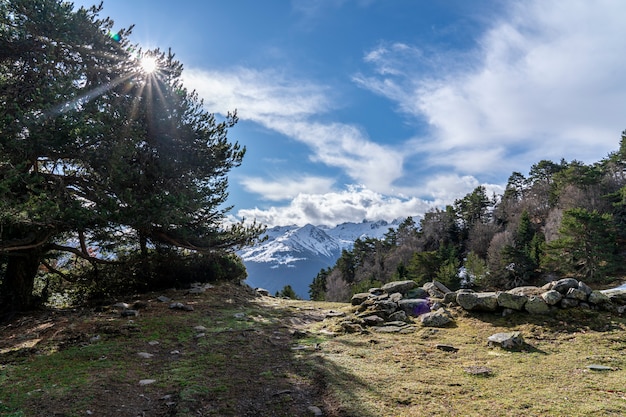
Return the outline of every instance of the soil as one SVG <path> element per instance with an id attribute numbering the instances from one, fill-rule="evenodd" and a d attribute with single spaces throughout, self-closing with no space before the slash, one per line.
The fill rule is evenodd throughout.
<path id="1" fill-rule="evenodd" d="M 298 344 L 307 338 L 306 327 L 323 319 L 327 311 L 304 301 L 297 302 L 269 297 L 261 297 L 245 286 L 226 284 L 213 287 L 201 294 L 173 290 L 136 296 L 129 300 L 121 300 L 138 309 L 139 316 L 125 317 L 111 305 L 68 309 L 47 309 L 14 318 L 0 327 L 0 415 L 27 416 L 220 416 L 315 416 L 315 407 L 324 410 L 324 416 L 339 415 L 326 394 L 324 379 L 315 369 L 315 355 L 307 355 L 316 345 Z M 53 366 L 67 367 L 61 360 L 55 361 L 64 352 L 77 352 L 77 364 L 83 360 L 81 352 L 89 352 L 87 377 L 77 382 L 68 383 L 71 388 L 46 384 L 43 370 L 33 370 L 31 381 L 7 376 L 9 370 L 34 364 L 42 357 L 49 358 L 52 375 L 65 372 Z M 31 387 L 19 410 L 7 408 L 18 394 L 17 385 L 30 383 Z M 157 301 L 160 295 L 193 307 L 193 311 L 172 310 L 168 302 Z M 190 336 L 190 329 L 200 322 L 207 329 Z M 246 312 L 241 324 L 233 320 L 233 312 Z M 157 382 L 142 386 L 139 381 L 154 377 Z M 153 354 L 150 359 L 139 358 L 138 351 Z M 200 362 L 192 366 L 184 365 L 195 358 Z M 98 351 L 98 343 L 108 348 Z M 148 343 L 153 336 L 158 343 Z M 208 364 L 214 358 L 215 366 Z"/>

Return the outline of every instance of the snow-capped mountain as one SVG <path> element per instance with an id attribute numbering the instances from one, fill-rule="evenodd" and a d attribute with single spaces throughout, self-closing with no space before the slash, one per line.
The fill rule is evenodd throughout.
<path id="1" fill-rule="evenodd" d="M 286 285 L 290 285 L 301 298 L 308 298 L 309 285 L 320 270 L 334 265 L 336 261 L 340 256 L 343 249 L 350 249 L 356 239 L 368 237 L 381 238 L 387 233 L 389 229 L 397 227 L 398 221 L 390 223 L 383 221 L 364 221 L 360 223 L 344 223 L 332 228 L 325 226 L 314 226 L 309 224 L 301 227 L 297 226 L 279 226 L 271 228 L 266 231 L 267 240 L 256 246 L 244 249 L 239 252 L 248 272 L 247 284 L 253 287 L 259 287 L 267 289 L 272 294 L 280 290 Z"/>

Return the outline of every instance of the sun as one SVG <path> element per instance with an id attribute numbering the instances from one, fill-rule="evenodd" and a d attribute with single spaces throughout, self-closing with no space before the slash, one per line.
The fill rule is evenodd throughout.
<path id="1" fill-rule="evenodd" d="M 143 73 L 150 74 L 157 70 L 157 60 L 155 57 L 151 56 L 144 56 L 140 59 L 140 63 L 141 69 L 145 72 Z"/>

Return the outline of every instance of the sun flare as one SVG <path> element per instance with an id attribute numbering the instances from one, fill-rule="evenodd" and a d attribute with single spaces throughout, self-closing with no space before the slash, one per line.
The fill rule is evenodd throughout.
<path id="1" fill-rule="evenodd" d="M 147 74 L 153 73 L 157 68 L 157 61 L 155 57 L 149 56 L 145 56 L 140 59 L 140 65 L 143 71 Z"/>

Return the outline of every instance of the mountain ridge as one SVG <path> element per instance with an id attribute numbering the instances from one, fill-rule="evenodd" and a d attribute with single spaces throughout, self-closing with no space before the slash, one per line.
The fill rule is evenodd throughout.
<path id="1" fill-rule="evenodd" d="M 264 235 L 267 239 L 258 245 L 238 251 L 248 271 L 247 284 L 253 287 L 260 287 L 268 290 L 272 294 L 282 289 L 286 285 L 290 285 L 299 297 L 308 300 L 308 287 L 320 270 L 334 265 L 344 249 L 351 249 L 355 241 L 359 238 L 383 238 L 389 229 L 396 228 L 401 221 L 397 220 L 390 222 L 384 220 L 372 221 L 364 220 L 359 223 L 346 222 L 333 227 L 308 224 L 301 226 L 294 225 L 286 226 L 276 226 L 268 229 Z"/>

